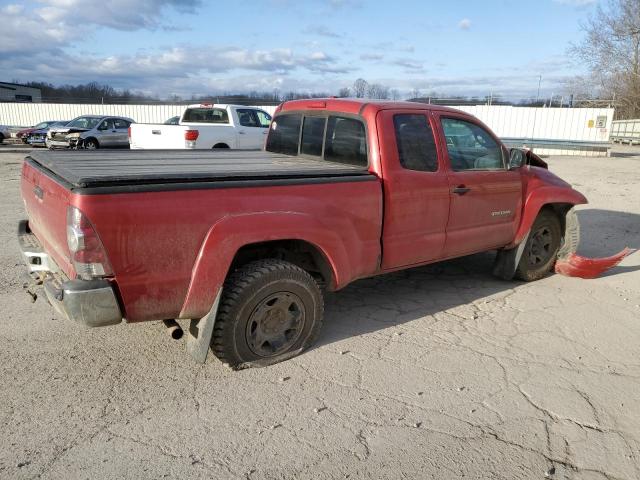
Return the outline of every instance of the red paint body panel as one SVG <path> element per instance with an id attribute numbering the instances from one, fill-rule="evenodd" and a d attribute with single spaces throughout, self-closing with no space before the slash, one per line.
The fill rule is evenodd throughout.
<path id="1" fill-rule="evenodd" d="M 565 259 L 559 259 L 555 265 L 555 272 L 566 276 L 575 277 L 579 277 L 585 279 L 591 279 L 596 277 L 613 267 L 617 265 L 627 256 L 634 252 L 635 249 L 626 248 L 614 256 L 599 258 L 588 258 L 572 253 Z"/>
<path id="2" fill-rule="evenodd" d="M 393 120 L 394 114 L 416 113 L 415 109 L 397 109 L 381 111 L 377 117 L 378 133 L 381 150 L 381 157 L 384 161 L 383 182 L 385 194 L 385 210 L 382 242 L 384 251 L 382 265 L 385 270 L 432 261 L 441 258 L 445 243 L 450 199 L 447 172 L 441 163 L 437 172 L 426 172 L 407 170 L 401 166 L 397 148 Z M 430 119 L 429 111 L 425 109 L 423 113 Z"/>
<path id="3" fill-rule="evenodd" d="M 210 309 L 238 249 L 249 244 L 275 240 L 302 240 L 314 245 L 326 259 L 332 271 L 331 288 L 338 289 L 359 278 L 457 256 L 518 243 L 528 231 L 542 205 L 553 202 L 572 204 L 585 203 L 584 197 L 545 169 L 531 167 L 499 172 L 451 172 L 438 119 L 440 115 L 454 115 L 483 125 L 467 114 L 443 107 L 405 102 L 375 102 L 333 99 L 291 101 L 279 106 L 276 112 L 294 110 L 327 110 L 361 116 L 366 125 L 371 181 L 174 190 L 129 193 L 77 194 L 27 163 L 23 168 L 22 193 L 33 230 L 56 261 L 71 278 L 75 277 L 66 243 L 66 211 L 68 204 L 79 208 L 93 224 L 105 248 L 114 273 L 114 279 L 128 321 L 203 317 Z M 392 114 L 401 112 L 424 113 L 430 120 L 436 139 L 439 161 L 438 172 L 407 171 L 399 164 Z M 471 192 L 462 196 L 454 195 L 451 189 L 460 183 L 473 186 Z M 32 191 L 39 186 L 48 201 L 40 202 Z M 491 212 L 508 210 L 508 215 L 491 216 Z"/>
<path id="4" fill-rule="evenodd" d="M 382 196 L 379 182 L 374 181 L 365 182 L 248 188 L 211 189 L 100 195 L 74 195 L 70 202 L 87 215 L 100 235 L 111 262 L 128 321 L 136 321 L 169 318 L 199 318 L 208 312 L 237 250 L 246 244 L 279 239 L 301 239 L 318 246 L 332 263 L 337 289 L 355 278 L 373 274 L 378 267 L 379 245 L 382 211 Z"/>
<path id="5" fill-rule="evenodd" d="M 479 171 L 474 170 L 456 171 L 452 170 L 441 121 L 443 117 L 458 119 L 476 124 L 492 134 L 490 129 L 476 118 L 462 112 L 443 110 L 434 113 L 435 126 L 439 134 L 440 147 L 448 173 L 448 184 L 451 201 L 446 234 L 446 245 L 443 257 L 449 258 L 501 247 L 507 244 L 512 240 L 521 218 L 522 206 L 521 196 L 522 188 L 522 176 L 519 170 L 501 170 Z M 454 193 L 456 187 L 469 188 L 468 192 L 462 195 Z M 497 145 L 502 145 L 499 139 L 492 135 Z"/>
<path id="6" fill-rule="evenodd" d="M 69 200 L 72 195 L 68 189 L 48 176 L 44 175 L 24 161 L 22 169 L 21 194 L 25 204 L 25 208 L 29 219 L 30 228 L 39 239 L 46 251 L 50 253 L 60 268 L 71 278 L 75 278 L 75 272 L 69 258 L 69 253 L 66 236 L 66 213 Z"/>

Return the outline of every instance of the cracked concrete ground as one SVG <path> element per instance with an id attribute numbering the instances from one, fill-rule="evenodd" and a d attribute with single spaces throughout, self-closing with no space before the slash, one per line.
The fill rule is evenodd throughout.
<path id="1" fill-rule="evenodd" d="M 266 369 L 229 372 L 211 354 L 204 366 L 191 363 L 181 342 L 170 342 L 160 322 L 87 330 L 58 318 L 42 298 L 32 304 L 20 285 L 23 268 L 14 236 L 17 221 L 24 216 L 19 194 L 20 154 L 0 153 L 0 262 L 0 304 L 4 313 L 0 321 L 0 478 L 234 478 L 257 479 L 292 478 L 360 478 L 635 479 L 640 478 L 640 253 L 635 253 L 602 279 L 584 280 L 554 275 L 534 283 L 502 282 L 490 276 L 491 253 L 357 282 L 339 293 L 327 295 L 326 321 L 318 346 L 297 358 Z M 618 148 L 615 158 L 558 157 L 549 159 L 550 168 L 585 193 L 592 203 L 578 209 L 583 235 L 580 253 L 600 257 L 640 243 L 640 149 Z"/>

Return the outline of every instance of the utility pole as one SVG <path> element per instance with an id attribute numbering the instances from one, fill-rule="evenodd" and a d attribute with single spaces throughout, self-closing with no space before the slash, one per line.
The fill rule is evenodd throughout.
<path id="1" fill-rule="evenodd" d="M 537 93 L 536 100 L 536 104 L 538 103 L 540 96 L 540 92 L 542 76 L 540 73 L 539 78 L 539 80 Z"/>

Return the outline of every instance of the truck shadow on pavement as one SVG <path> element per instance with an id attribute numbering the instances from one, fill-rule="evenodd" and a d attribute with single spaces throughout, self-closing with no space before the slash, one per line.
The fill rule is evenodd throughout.
<path id="1" fill-rule="evenodd" d="M 488 252 L 357 281 L 339 292 L 326 294 L 326 308 L 324 326 L 316 348 L 352 337 L 373 332 L 460 307 L 491 297 L 504 297 L 513 289 L 526 284 L 518 280 L 506 281 L 493 277 L 491 273 L 495 253 Z M 578 253 L 590 257 L 605 257 L 616 253 L 627 246 L 637 249 L 640 245 L 640 215 L 622 212 L 596 209 L 585 209 L 578 211 L 581 228 L 581 240 Z M 605 274 L 612 275 L 640 270 L 639 262 L 635 261 L 633 266 L 617 266 Z M 473 318 L 472 307 L 467 313 Z"/>

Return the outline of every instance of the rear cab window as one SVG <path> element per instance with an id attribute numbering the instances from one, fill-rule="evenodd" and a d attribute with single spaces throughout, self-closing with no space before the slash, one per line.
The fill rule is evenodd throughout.
<path id="1" fill-rule="evenodd" d="M 365 124 L 359 119 L 337 114 L 319 115 L 310 115 L 299 113 L 287 113 L 275 117 L 272 122 L 266 146 L 266 151 L 291 155 L 301 155 L 327 161 L 366 167 L 368 162 Z"/>
<path id="2" fill-rule="evenodd" d="M 196 108 L 189 108 L 185 110 L 182 121 L 184 122 L 199 123 L 224 124 L 229 124 L 229 118 L 227 110 L 222 108 L 215 108 L 200 107 Z"/>

